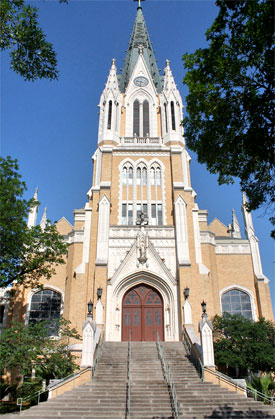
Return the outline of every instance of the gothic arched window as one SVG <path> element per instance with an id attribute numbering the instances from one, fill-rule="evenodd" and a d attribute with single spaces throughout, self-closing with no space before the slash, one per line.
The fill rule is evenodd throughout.
<path id="1" fill-rule="evenodd" d="M 149 103 L 146 99 L 143 103 L 143 136 L 149 136 L 150 131 L 149 124 Z"/>
<path id="2" fill-rule="evenodd" d="M 222 312 L 227 312 L 233 315 L 238 313 L 246 318 L 252 319 L 253 318 L 252 314 L 252 310 L 250 296 L 245 292 L 238 289 L 233 289 L 226 292 L 222 295 L 221 300 L 222 308 Z"/>
<path id="3" fill-rule="evenodd" d="M 138 100 L 135 100 L 133 104 L 133 135 L 135 136 L 139 136 L 140 134 L 140 126 L 139 128 L 140 122 L 140 105 Z"/>
<path id="4" fill-rule="evenodd" d="M 168 128 L 167 115 L 167 105 L 165 102 L 164 106 L 165 114 L 165 132 L 168 132 Z"/>
<path id="5" fill-rule="evenodd" d="M 129 167 L 128 176 L 128 184 L 131 185 L 133 184 L 133 168 L 131 167 Z"/>
<path id="6" fill-rule="evenodd" d="M 122 174 L 123 180 L 123 185 L 127 185 L 127 169 L 125 166 L 123 169 L 123 176 Z"/>
<path id="7" fill-rule="evenodd" d="M 174 103 L 175 102 L 171 101 L 171 116 L 172 130 L 175 130 L 176 129 L 175 124 L 175 114 Z"/>
<path id="8" fill-rule="evenodd" d="M 156 185 L 160 186 L 161 184 L 161 172 L 159 167 L 157 168 L 156 169 Z"/>
<path id="9" fill-rule="evenodd" d="M 141 183 L 141 168 L 139 167 L 137 168 L 136 177 L 136 181 L 137 185 L 140 185 Z"/>
<path id="10" fill-rule="evenodd" d="M 44 289 L 37 292 L 32 296 L 30 307 L 29 319 L 29 323 L 34 323 L 38 321 L 47 321 L 48 333 L 50 336 L 54 336 L 58 335 L 58 331 L 56 325 L 56 321 L 60 318 L 61 306 L 62 299 L 59 293 L 50 289 Z"/>
<path id="11" fill-rule="evenodd" d="M 108 118 L 107 129 L 111 129 L 112 113 L 112 102 L 110 99 L 109 103 L 108 112 Z"/>
<path id="12" fill-rule="evenodd" d="M 143 186 L 146 186 L 147 184 L 147 169 L 144 167 L 142 170 L 142 182 Z"/>

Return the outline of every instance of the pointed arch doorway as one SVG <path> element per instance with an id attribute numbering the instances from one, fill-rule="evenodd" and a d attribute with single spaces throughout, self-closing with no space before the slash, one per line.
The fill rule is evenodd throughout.
<path id="1" fill-rule="evenodd" d="M 126 292 L 123 298 L 122 305 L 122 341 L 128 341 L 130 338 L 130 333 L 132 332 L 131 341 L 157 341 L 157 333 L 159 334 L 160 340 L 164 340 L 163 300 L 159 292 L 154 288 L 145 284 L 139 284 Z"/>

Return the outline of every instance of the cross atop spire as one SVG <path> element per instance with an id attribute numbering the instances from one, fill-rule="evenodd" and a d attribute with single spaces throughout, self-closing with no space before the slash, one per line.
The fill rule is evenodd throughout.
<path id="1" fill-rule="evenodd" d="M 133 1 L 138 1 L 138 8 L 141 8 L 141 1 L 146 1 L 144 0 L 135 0 Z"/>

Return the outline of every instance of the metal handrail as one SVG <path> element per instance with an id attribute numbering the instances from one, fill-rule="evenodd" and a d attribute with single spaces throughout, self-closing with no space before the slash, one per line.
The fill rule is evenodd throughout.
<path id="1" fill-rule="evenodd" d="M 191 340 L 187 332 L 184 328 L 183 333 L 183 343 L 186 351 L 192 360 L 202 380 L 203 382 L 204 380 L 204 366 L 201 359 L 201 355 L 197 347 Z"/>
<path id="2" fill-rule="evenodd" d="M 254 400 L 263 401 L 264 403 L 271 404 L 273 407 L 275 403 L 274 397 L 271 397 L 264 394 L 255 389 L 239 384 L 233 379 L 230 377 L 218 371 L 210 369 L 211 368 L 205 367 L 204 366 L 205 371 L 206 371 L 217 377 L 221 382 L 221 380 L 229 384 L 230 384 L 236 388 L 241 390 L 248 395 L 251 394 L 254 399 Z"/>
<path id="3" fill-rule="evenodd" d="M 128 347 L 127 366 L 127 375 L 126 394 L 126 406 L 125 419 L 130 418 L 130 402 L 131 382 L 131 367 L 130 369 L 131 363 L 131 340 L 132 330 L 130 330 L 130 334 L 128 343 Z"/>
<path id="4" fill-rule="evenodd" d="M 46 386 L 48 387 L 44 390 L 40 390 L 24 398 L 17 398 L 17 406 L 19 406 L 20 410 L 20 414 L 21 414 L 23 403 L 25 403 L 34 398 L 37 397 L 38 405 L 40 402 L 40 398 L 41 394 L 45 393 L 51 390 L 53 390 L 59 387 L 67 382 L 72 380 L 81 375 L 92 368 L 88 367 L 84 369 L 75 373 L 69 375 L 60 380 L 57 384 Z M 96 356 L 94 362 L 94 366 L 92 369 L 92 374 L 91 378 L 93 379 L 95 374 L 96 367 L 97 365 L 102 352 L 102 349 L 104 341 L 104 331 L 101 336 L 100 343 L 98 344 L 96 352 L 95 351 Z"/>
<path id="5" fill-rule="evenodd" d="M 205 380 L 204 376 L 204 372 L 208 372 L 217 377 L 219 381 L 223 381 L 244 392 L 248 397 L 252 396 L 255 400 L 262 401 L 273 406 L 275 405 L 275 398 L 273 397 L 267 396 L 260 392 L 255 389 L 248 387 L 243 386 L 230 377 L 216 370 L 204 366 L 201 360 L 201 355 L 196 345 L 197 344 L 193 344 L 186 330 L 183 330 L 183 343 L 185 347 L 186 351 L 191 358 L 203 381 Z"/>
<path id="6" fill-rule="evenodd" d="M 16 405 L 19 406 L 19 414 L 21 414 L 23 403 L 25 403 L 31 400 L 36 397 L 38 398 L 37 400 L 38 404 L 37 402 L 38 405 L 40 401 L 40 397 L 42 393 L 48 392 L 48 389 L 44 389 L 46 390 L 40 390 L 30 395 L 25 398 L 17 398 Z"/>
<path id="7" fill-rule="evenodd" d="M 104 342 L 104 330 L 101 336 L 100 341 L 96 349 L 95 354 L 94 360 L 91 377 L 93 381 L 95 374 L 98 363 L 99 360 L 101 356 Z"/>
<path id="8" fill-rule="evenodd" d="M 164 378 L 167 384 L 170 397 L 172 412 L 174 418 L 179 418 L 179 405 L 176 393 L 175 384 L 174 386 L 173 378 L 170 367 L 168 365 L 166 360 L 164 351 L 163 347 L 160 342 L 159 335 L 158 331 L 157 333 L 157 341 L 156 343 L 158 354 L 161 364 Z"/>

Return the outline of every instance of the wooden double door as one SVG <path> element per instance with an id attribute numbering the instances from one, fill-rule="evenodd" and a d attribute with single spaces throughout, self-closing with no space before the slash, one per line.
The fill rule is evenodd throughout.
<path id="1" fill-rule="evenodd" d="M 163 311 L 163 301 L 161 296 L 157 290 L 145 284 L 140 284 L 128 290 L 124 296 L 122 306 L 122 340 L 126 341 L 130 340 L 130 333 L 132 341 L 157 341 L 157 334 L 159 334 L 160 340 L 164 340 Z"/>

